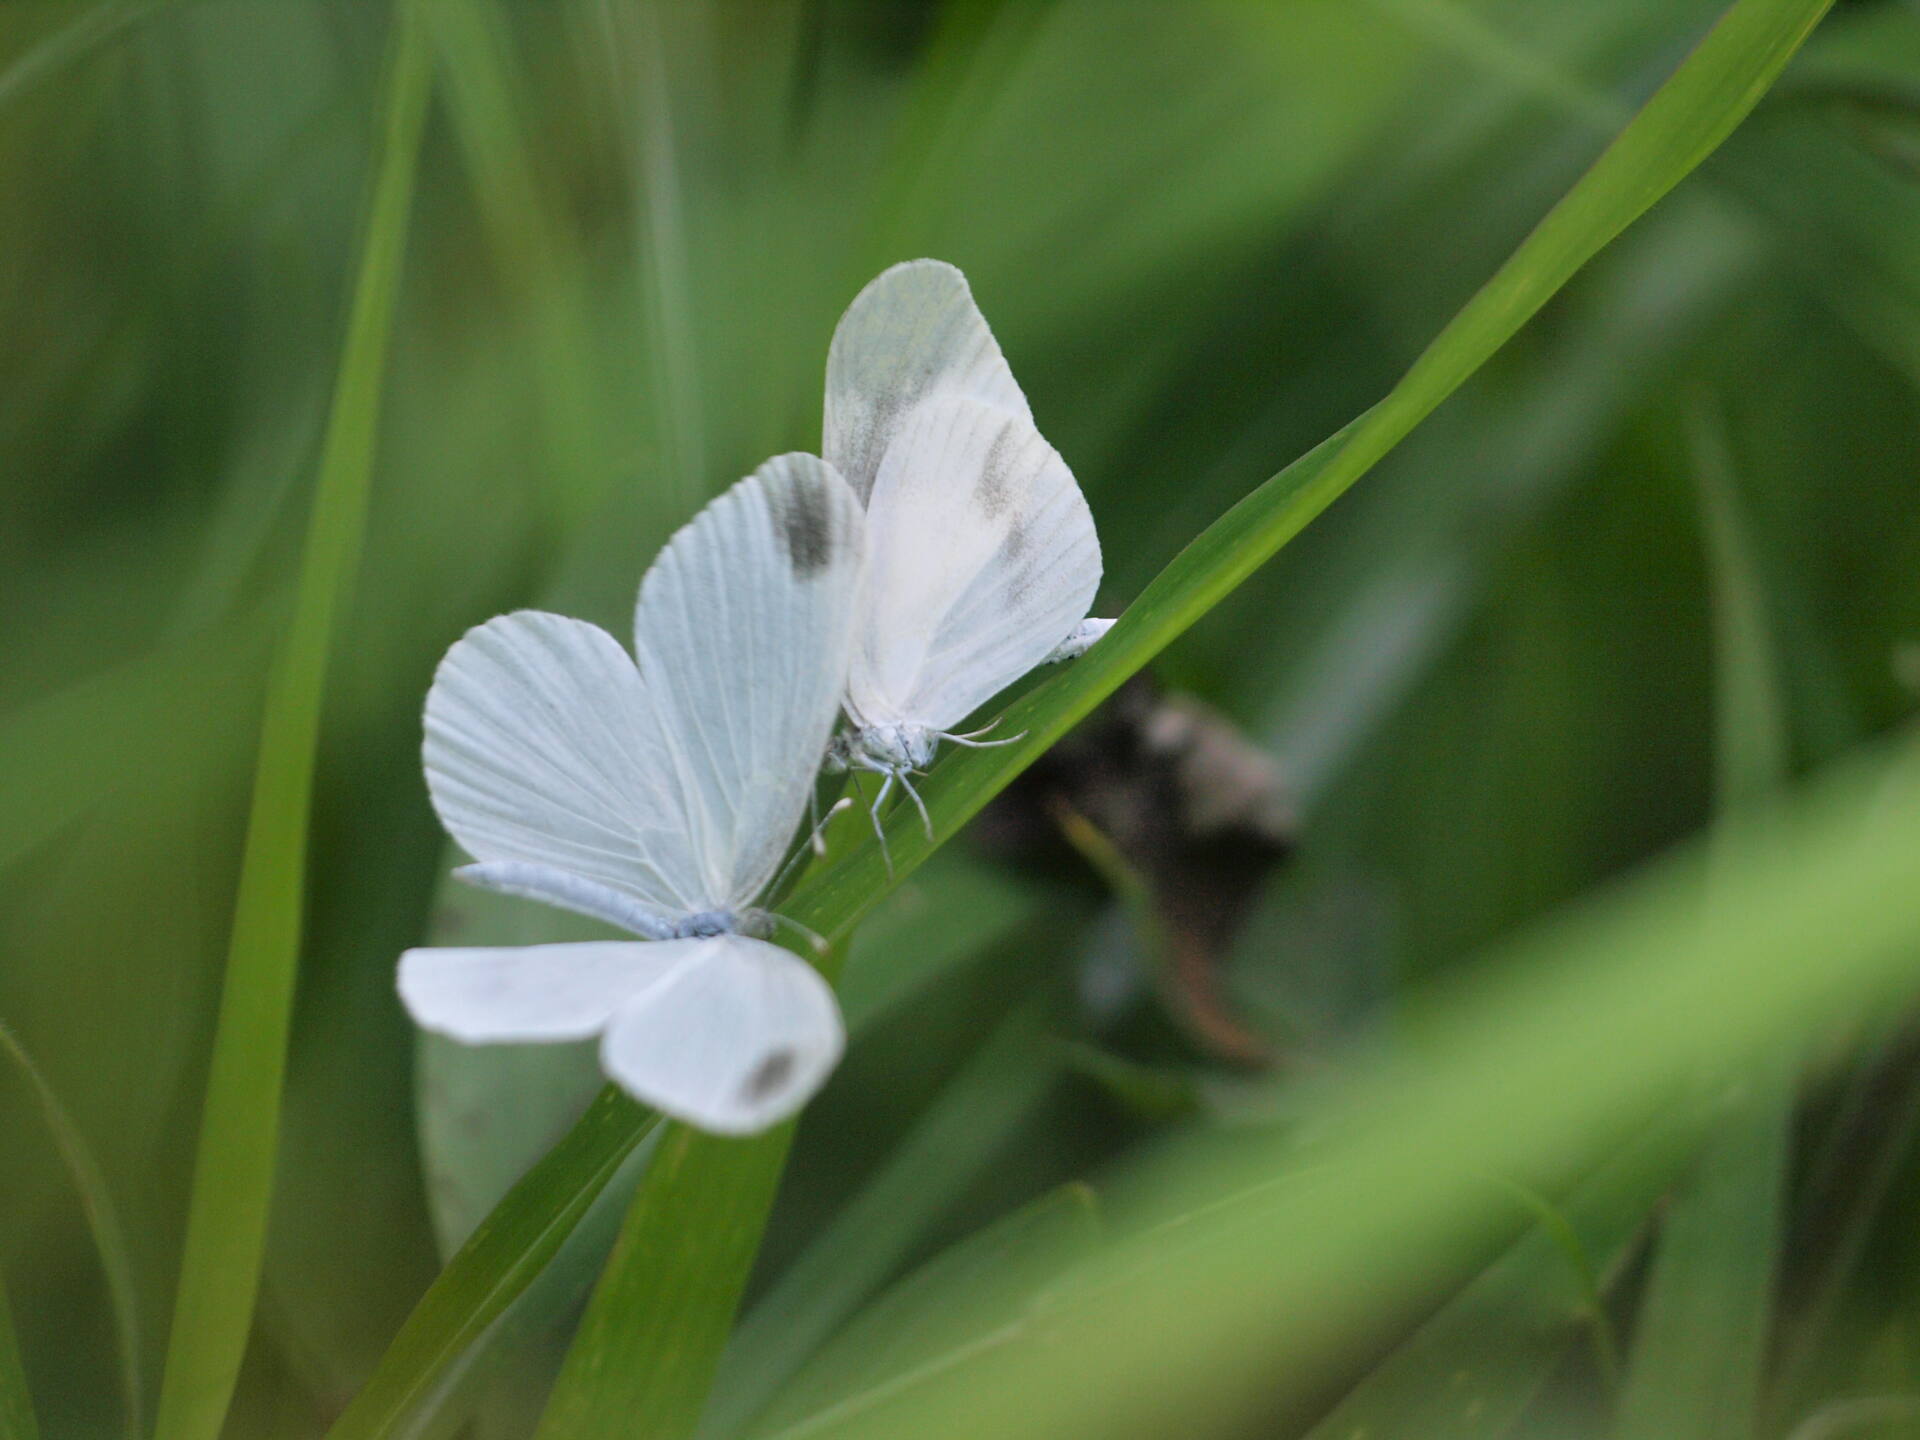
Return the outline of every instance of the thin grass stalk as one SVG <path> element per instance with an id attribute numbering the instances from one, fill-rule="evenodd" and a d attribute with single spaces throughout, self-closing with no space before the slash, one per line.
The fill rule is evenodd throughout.
<path id="1" fill-rule="evenodd" d="M 414 0 L 396 7 L 371 204 L 291 617 L 269 675 L 235 915 L 196 1155 L 182 1263 L 156 1423 L 157 1440 L 218 1440 L 249 1338 L 267 1230 L 292 1003 L 299 959 L 316 751 L 328 660 L 361 551 L 388 348 L 413 199 L 415 170 L 430 88 L 430 53 Z"/>

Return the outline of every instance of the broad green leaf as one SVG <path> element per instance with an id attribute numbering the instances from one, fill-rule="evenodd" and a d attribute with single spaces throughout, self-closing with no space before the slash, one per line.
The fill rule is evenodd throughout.
<path id="1" fill-rule="evenodd" d="M 16 1338 L 11 1310 L 4 1283 L 0 1280 L 0 1440 L 38 1440 L 38 1429 Z"/>
<path id="2" fill-rule="evenodd" d="M 1089 1253 L 1100 1234 L 1100 1212 L 1094 1192 L 1083 1184 L 1070 1184 L 1048 1194 L 956 1244 L 892 1286 L 859 1313 L 785 1386 L 753 1434 L 767 1436 L 796 1436 L 877 1401 L 904 1380 L 962 1357 L 996 1327 L 1017 1322 L 1036 1297 L 1026 1259 L 1039 1253 L 1055 1263 Z"/>
<path id="3" fill-rule="evenodd" d="M 273 663 L 259 744 L 252 803 L 194 1171 L 187 1232 L 156 1424 L 158 1440 L 215 1440 L 222 1428 L 250 1333 L 271 1195 L 290 1013 L 299 954 L 316 748 L 329 652 L 361 548 L 394 307 L 399 285 L 430 80 L 426 50 L 410 0 L 397 6 L 376 174 L 362 255 L 290 622 Z"/>
<path id="4" fill-rule="evenodd" d="M 1750 109 L 1827 7 L 1825 0 L 1741 0 L 1503 267 L 1379 404 L 1247 497 L 1178 556 L 1129 608 L 1110 636 L 1062 676 L 1037 688 L 1010 707 L 1005 729 L 1026 734 L 1021 744 L 944 758 L 925 791 L 939 839 L 948 837 L 1027 764 L 1300 531 L 1485 362 L 1593 255 L 1698 164 Z M 769 1203 L 788 1134 L 747 1142 L 681 1143 L 671 1205 L 737 1219 L 750 1212 L 744 1193 Z M 868 844 L 795 895 L 795 916 L 838 939 L 844 935 L 893 883 L 876 847 Z M 620 1372 L 622 1389 L 662 1379 L 661 1435 L 691 1424 L 698 1412 L 688 1379 L 714 1363 L 726 1326 L 711 1325 L 676 1350 L 673 1379 Z M 729 1235 L 725 1251 L 687 1248 L 677 1286 L 706 1289 L 718 1299 L 738 1294 L 743 1277 L 698 1268 L 723 1259 L 745 1270 L 756 1248 Z M 887 828 L 895 878 L 904 878 L 934 847 L 905 816 L 895 815 Z M 609 1295 L 624 1293 L 618 1275 L 631 1246 L 609 1271 Z M 556 1193 L 546 1201 L 557 1213 L 578 1198 Z M 683 1167 L 712 1164 L 710 1185 Z M 744 1159 L 735 1150 L 758 1150 L 761 1162 Z M 562 1394 L 566 1416 L 580 1414 Z M 764 1218 L 744 1222 L 757 1233 Z M 598 1329 L 581 1341 L 598 1345 Z"/>
<path id="5" fill-rule="evenodd" d="M 1029 1115 L 1057 1076 L 1056 1051 L 1043 1029 L 1040 1007 L 1027 1001 L 998 1027 L 856 1195 L 750 1310 L 733 1335 L 722 1361 L 706 1432 L 717 1437 L 735 1435 L 867 1295 L 896 1267 L 916 1239 L 942 1214 L 1011 1130 Z"/>
<path id="6" fill-rule="evenodd" d="M 1624 1440 L 1749 1440 L 1756 1434 L 1776 1275 L 1785 1239 L 1785 1210 L 1798 1065 L 1790 1052 L 1764 1060 L 1752 1075 L 1736 1112 L 1703 1151 L 1664 1215 L 1649 1289 L 1641 1307 L 1617 1430 Z M 1788 776 L 1789 737 L 1762 569 L 1755 556 L 1723 421 L 1703 401 L 1690 416 L 1691 459 L 1705 538 L 1715 638 L 1717 791 L 1720 825 L 1741 825 Z"/>
<path id="7" fill-rule="evenodd" d="M 144 1433 L 142 1348 L 134 1273 L 123 1226 L 92 1148 L 38 1065 L 9 1027 L 0 1022 L 0 1048 L 25 1077 L 74 1188 L 100 1262 L 111 1309 L 118 1362 L 118 1379 L 126 1436 L 136 1440 Z M 0 1324 L 5 1320 L 5 1295 L 0 1292 Z M 0 1438 L 8 1435 L 0 1418 Z"/>

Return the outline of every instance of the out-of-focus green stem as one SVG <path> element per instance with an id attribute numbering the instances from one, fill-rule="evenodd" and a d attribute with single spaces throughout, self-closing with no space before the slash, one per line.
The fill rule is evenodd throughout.
<path id="1" fill-rule="evenodd" d="M 370 212 L 290 621 L 270 671 L 239 887 L 196 1157 L 185 1244 L 156 1423 L 156 1440 L 216 1440 L 224 1424 L 250 1333 L 268 1221 L 291 1012 L 303 924 L 308 832 L 321 708 L 328 660 L 361 550 L 390 335 L 413 199 L 415 170 L 430 88 L 430 57 L 416 0 L 402 0 L 396 8 Z"/>

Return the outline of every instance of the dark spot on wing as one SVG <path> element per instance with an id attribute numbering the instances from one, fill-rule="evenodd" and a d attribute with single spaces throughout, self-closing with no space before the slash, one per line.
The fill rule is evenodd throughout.
<path id="1" fill-rule="evenodd" d="M 756 1101 L 765 1099 L 779 1089 L 793 1073 L 797 1057 L 792 1050 L 781 1049 L 769 1053 L 749 1075 L 742 1089 L 745 1099 Z"/>
<path id="2" fill-rule="evenodd" d="M 874 398 L 859 445 L 862 473 L 855 483 L 870 493 L 890 442 L 904 413 L 919 397 L 919 391 L 925 387 L 922 381 L 919 385 L 905 386 L 882 393 Z"/>
<path id="3" fill-rule="evenodd" d="M 990 448 L 976 484 L 975 498 L 985 516 L 995 520 L 1003 513 L 1012 499 L 1011 462 L 1013 458 L 1010 454 L 1015 431 L 1010 425 L 1002 428 Z"/>
<path id="4" fill-rule="evenodd" d="M 801 482 L 768 490 L 775 526 L 785 546 L 791 567 L 796 577 L 804 579 L 826 567 L 833 558 L 834 544 L 833 521 L 829 491 L 823 484 Z"/>
<path id="5" fill-rule="evenodd" d="M 1016 516 L 1006 534 L 1002 547 L 1009 559 L 1018 560 L 1027 547 L 1028 539 L 1026 517 Z"/>

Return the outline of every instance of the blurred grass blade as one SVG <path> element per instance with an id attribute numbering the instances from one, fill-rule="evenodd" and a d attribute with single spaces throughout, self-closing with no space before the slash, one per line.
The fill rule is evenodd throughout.
<path id="1" fill-rule="evenodd" d="M 1787 782 L 1790 760 L 1789 725 L 1762 570 L 1740 498 L 1725 422 L 1708 400 L 1693 407 L 1688 422 L 1689 453 L 1704 535 L 1714 648 L 1716 799 L 1721 820 L 1735 824 Z"/>
<path id="2" fill-rule="evenodd" d="M 554 1255 L 622 1163 L 658 1124 L 658 1116 L 642 1109 L 616 1089 L 607 1086 L 561 1143 L 523 1177 L 468 1239 L 410 1315 L 372 1377 L 329 1431 L 329 1440 L 364 1440 L 408 1434 L 416 1407 L 428 1399 Z"/>
<path id="3" fill-rule="evenodd" d="M 622 6 L 600 0 L 599 13 L 608 56 L 614 70 L 614 93 L 633 97 L 625 118 L 631 164 L 641 198 L 640 226 L 635 238 L 635 256 L 645 309 L 644 331 L 648 345 L 648 399 L 659 456 L 657 472 L 665 476 L 667 491 L 683 514 L 709 487 L 696 323 L 687 306 L 693 294 L 672 82 L 679 68 L 669 64 L 666 50 L 670 28 L 690 20 L 690 14 L 660 0 L 641 0 Z"/>
<path id="4" fill-rule="evenodd" d="M 950 1247 L 883 1293 L 825 1346 L 779 1395 L 754 1435 L 797 1436 L 874 1404 L 900 1384 L 970 1353 L 983 1334 L 1018 1322 L 1033 1300 L 1035 1284 L 1025 1258 L 1039 1254 L 1056 1264 L 1090 1253 L 1100 1234 L 1100 1213 L 1095 1193 L 1085 1185 L 1071 1182 Z"/>
<path id="5" fill-rule="evenodd" d="M 1020 743 L 944 757 L 923 791 L 939 838 L 927 841 L 915 818 L 896 811 L 886 828 L 892 873 L 870 842 L 797 892 L 788 912 L 823 933 L 842 938 L 871 906 L 1077 721 L 1243 581 L 1395 446 L 1525 324 L 1581 266 L 1691 171 L 1747 114 L 1829 6 L 1832 0 L 1740 0 L 1380 403 L 1254 491 L 1188 546 L 1144 591 L 1108 636 L 1072 667 L 1010 705 L 1002 728 Z M 711 1375 L 754 1254 L 792 1131 L 787 1128 L 752 1141 L 706 1141 L 671 1133 L 662 1148 L 673 1169 L 642 1188 L 575 1352 L 593 1355 L 566 1374 L 544 1428 L 548 1437 L 576 1432 L 601 1411 L 584 1393 L 605 1382 L 608 1394 L 652 1394 L 657 1406 L 641 1418 L 651 1436 L 685 1435 L 700 1415 L 699 1377 Z M 706 1294 L 710 1301 L 676 1345 L 658 1350 L 662 1373 L 643 1376 L 632 1363 L 613 1364 L 614 1342 L 638 1347 L 651 1305 L 671 1307 L 678 1292 Z M 642 1250 L 637 1241 L 654 1227 L 640 1212 L 655 1203 L 697 1227 L 680 1252 L 672 1294 L 652 1290 L 658 1274 L 639 1284 L 629 1272 L 669 1258 Z M 631 1426 L 635 1414 L 627 1409 L 612 1422 Z"/>
<path id="6" fill-rule="evenodd" d="M 38 43 L 0 71 L 0 108 L 5 106 L 37 84 L 96 51 L 136 21 L 165 4 L 165 0 L 108 0 L 80 9 L 73 21 Z"/>
<path id="7" fill-rule="evenodd" d="M 431 73 L 413 1 L 396 6 L 371 206 L 291 619 L 270 675 L 229 953 L 201 1123 L 185 1245 L 157 1417 L 157 1440 L 214 1440 L 222 1428 L 250 1332 L 271 1194 L 288 1029 L 303 920 L 307 837 L 325 672 L 338 616 L 344 609 L 362 541 L 379 411 Z"/>
<path id="8" fill-rule="evenodd" d="M 1543 1222 L 1473 1281 L 1368 1375 L 1308 1433 L 1306 1440 L 1346 1440 L 1361 1433 L 1382 1440 L 1493 1440 L 1512 1431 L 1584 1329 L 1608 1323 L 1589 1289 L 1605 1290 L 1630 1258 L 1661 1199 L 1693 1149 L 1700 1130 L 1699 1117 L 1687 1116 L 1657 1126 L 1572 1190 L 1560 1212 L 1592 1275 L 1584 1275 L 1567 1253 L 1567 1240 Z"/>
<path id="9" fill-rule="evenodd" d="M 1790 1053 L 1764 1061 L 1747 1085 L 1734 1116 L 1703 1152 L 1663 1218 L 1655 1266 L 1640 1311 L 1618 1426 L 1620 1440 L 1748 1440 L 1755 1434 L 1775 1282 L 1785 1239 L 1785 1204 L 1798 1067 Z M 1762 575 L 1741 504 L 1727 436 L 1719 415 L 1702 402 L 1689 414 L 1689 448 L 1704 533 L 1715 649 L 1716 763 L 1720 826 L 1739 826 L 1788 778 L 1788 730 Z"/>
<path id="10" fill-rule="evenodd" d="M 76 1192 L 102 1268 L 114 1329 L 125 1434 L 133 1440 L 144 1434 L 142 1350 L 134 1272 L 124 1230 L 103 1175 L 87 1141 L 39 1067 L 9 1027 L 0 1022 L 0 1047 L 26 1078 Z"/>
<path id="11" fill-rule="evenodd" d="M 119 790 L 142 783 L 158 765 L 199 769 L 228 750 L 237 712 L 244 714 L 254 704 L 266 630 L 258 616 L 250 615 L 191 640 L 162 646 L 99 672 L 0 716 L 0 755 L 35 757 L 35 763 L 12 765 L 0 771 L 0 870 L 20 861 Z M 206 704 L 182 715 L 178 699 L 183 693 L 201 697 Z"/>
<path id="12" fill-rule="evenodd" d="M 1640 1313 L 1617 1433 L 1624 1440 L 1749 1440 L 1755 1434 L 1775 1275 L 1784 1234 L 1784 1194 L 1797 1067 L 1778 1061 L 1763 1066 L 1742 1097 L 1737 1113 L 1713 1139 L 1676 1195 L 1663 1220 L 1655 1268 Z"/>
<path id="13" fill-rule="evenodd" d="M 523 304 L 531 348 L 530 373 L 544 447 L 555 472 L 536 487 L 539 498 L 550 497 L 551 521 L 557 540 L 594 509 L 605 479 L 601 456 L 597 374 L 590 331 L 565 261 L 570 257 L 553 203 L 534 170 L 526 144 L 525 103 L 502 14 L 493 0 L 437 0 L 428 11 L 444 85 L 447 112 L 473 182 L 487 234 L 508 286 Z"/>
<path id="14" fill-rule="evenodd" d="M 734 1435 L 889 1273 L 1044 1095 L 1057 1074 L 1057 1052 L 1044 1032 L 1040 1005 L 1028 1001 L 1003 1022 L 884 1161 L 878 1174 L 869 1180 L 748 1313 L 727 1347 L 704 1434 Z"/>
<path id="15" fill-rule="evenodd" d="M 1304 1402 L 1336 1361 L 1431 1286 L 1448 1259 L 1483 1246 L 1512 1215 L 1511 1192 L 1486 1178 L 1506 1175 L 1545 1191 L 1559 1188 L 1614 1137 L 1671 1108 L 1701 1072 L 1725 1072 L 1806 1042 L 1813 1030 L 1864 1005 L 1911 1002 L 1920 914 L 1906 899 L 1920 886 L 1920 752 L 1910 742 L 1833 777 L 1757 826 L 1698 844 L 1503 948 L 1434 1000 L 1410 1046 L 1360 1065 L 1303 1103 L 1288 1134 L 1228 1147 L 1172 1146 L 1115 1188 L 1112 1210 L 1124 1239 L 1054 1291 L 1045 1317 L 861 1416 L 817 1433 L 889 1440 L 1048 1440 L 1244 1433 L 1251 1411 Z M 1296 1132 L 1325 1138 L 1303 1154 Z"/>
<path id="16" fill-rule="evenodd" d="M 691 1435 L 697 1426 L 752 1265 L 796 1126 L 792 1121 L 749 1141 L 711 1136 L 671 1123 L 642 1181 L 536 1432 L 540 1440 L 619 1434 L 637 1440 Z"/>
<path id="17" fill-rule="evenodd" d="M 38 1440 L 38 1429 L 20 1355 L 4 1279 L 0 1277 L 0 1440 Z"/>

